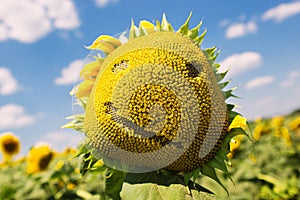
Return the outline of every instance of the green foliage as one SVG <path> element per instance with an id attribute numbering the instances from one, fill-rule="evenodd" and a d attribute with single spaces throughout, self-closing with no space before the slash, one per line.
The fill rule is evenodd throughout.
<path id="1" fill-rule="evenodd" d="M 300 140 L 300 127 L 296 130 L 290 129 L 290 122 L 300 115 L 292 115 L 269 118 L 250 123 L 250 127 L 253 131 L 254 141 L 243 139 L 238 149 L 234 150 L 231 162 L 233 167 L 229 167 L 228 172 L 233 181 L 224 176 L 219 176 L 222 182 L 228 190 L 229 196 L 220 189 L 212 182 L 207 178 L 199 178 L 196 182 L 205 187 L 214 189 L 219 199 L 230 199 L 234 200 L 247 199 L 266 199 L 276 199 L 280 200 L 289 199 L 300 199 Z"/>
<path id="2" fill-rule="evenodd" d="M 276 199 L 284 200 L 300 198 L 300 127 L 291 129 L 290 122 L 299 117 L 299 112 L 287 116 L 261 120 L 248 124 L 253 131 L 253 142 L 244 136 L 239 147 L 232 151 L 233 156 L 228 167 L 228 158 L 221 158 L 213 159 L 207 167 L 184 173 L 180 173 L 163 170 L 145 173 L 125 173 L 107 167 L 102 161 L 94 158 L 91 151 L 84 146 L 79 149 L 77 154 L 65 153 L 56 153 L 47 170 L 33 174 L 26 174 L 26 158 L 0 165 L 0 199 L 76 199 L 99 200 L 122 199 L 126 200 L 137 199 L 149 200 L 154 199 L 162 200 L 173 199 L 205 199 L 209 200 L 220 199 L 229 199 L 234 200 L 249 199 Z M 237 128 L 233 128 L 225 140 L 229 140 L 241 131 Z M 208 177 L 218 176 L 219 184 Z M 230 152 L 224 145 L 220 151 Z M 221 186 L 221 183 L 228 189 L 228 195 Z M 228 106 L 230 111 L 234 108 L 233 104 Z M 216 155 L 223 156 L 224 152 Z M 219 159 L 225 161 L 220 163 Z M 227 173 L 219 173 L 223 171 Z"/>

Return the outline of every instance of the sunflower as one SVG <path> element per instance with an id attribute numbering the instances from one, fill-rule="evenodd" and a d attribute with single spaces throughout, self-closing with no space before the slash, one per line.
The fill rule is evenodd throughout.
<path id="1" fill-rule="evenodd" d="M 5 132 L 0 135 L 0 152 L 2 152 L 3 156 L 3 158 L 4 162 L 8 162 L 11 161 L 12 157 L 17 154 L 19 153 L 20 149 L 20 142 L 19 138 L 12 133 L 10 132 Z"/>
<path id="2" fill-rule="evenodd" d="M 191 14 L 178 31 L 175 31 L 164 14 L 161 22 L 152 23 L 144 20 L 140 22 L 138 28 L 132 20 L 130 30 L 123 32 L 118 38 L 102 34 L 87 48 L 92 50 L 93 59 L 84 66 L 80 73 L 80 77 L 83 81 L 73 88 L 70 94 L 76 97 L 84 109 L 84 114 L 80 114 L 69 117 L 72 121 L 62 127 L 71 128 L 84 132 L 87 137 L 86 146 L 90 148 L 96 157 L 103 160 L 106 165 L 128 172 L 145 172 L 163 169 L 183 173 L 198 170 L 216 180 L 215 167 L 227 173 L 225 161 L 229 161 L 226 155 L 230 152 L 229 145 L 231 138 L 239 134 L 245 134 L 246 119 L 233 110 L 235 106 L 225 102 L 227 98 L 235 97 L 232 93 L 234 89 L 224 90 L 229 81 L 222 81 L 226 73 L 218 73 L 219 64 L 215 63 L 219 50 L 215 47 L 202 49 L 201 45 L 207 30 L 200 33 L 202 21 L 192 29 L 189 28 Z"/>
<path id="3" fill-rule="evenodd" d="M 295 118 L 291 121 L 289 125 L 291 129 L 291 130 L 296 131 L 300 129 L 300 117 L 297 117 Z"/>
<path id="4" fill-rule="evenodd" d="M 49 164 L 52 159 L 54 155 L 54 153 L 48 145 L 39 145 L 31 148 L 28 153 L 26 161 L 27 161 L 27 173 L 30 174 L 31 174 L 43 171 L 47 169 Z"/>

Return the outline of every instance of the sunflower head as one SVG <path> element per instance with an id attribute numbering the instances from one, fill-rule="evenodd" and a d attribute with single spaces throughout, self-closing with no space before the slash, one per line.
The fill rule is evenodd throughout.
<path id="1" fill-rule="evenodd" d="M 201 45 L 207 30 L 200 33 L 202 22 L 190 30 L 189 25 L 191 14 L 184 24 L 176 32 L 163 14 L 162 21 L 154 23 L 142 20 L 137 28 L 132 20 L 131 29 L 117 37 L 101 35 L 87 48 L 92 50 L 92 57 L 82 69 L 79 76 L 84 80 L 72 90 L 71 94 L 76 96 L 84 109 L 84 114 L 72 116 L 73 121 L 63 126 L 82 131 L 87 135 L 87 145 L 97 158 L 102 158 L 105 164 L 117 169 L 130 172 L 144 172 L 162 169 L 180 172 L 186 172 L 200 169 L 203 174 L 214 177 L 214 167 L 216 167 L 226 172 L 224 160 L 228 160 L 227 155 L 231 138 L 238 134 L 244 134 L 246 120 L 233 111 L 234 106 L 226 103 L 226 99 L 233 96 L 231 90 L 223 91 L 228 82 L 222 80 L 226 73 L 217 73 L 219 66 L 215 61 L 219 52 L 216 47 L 202 49 Z M 232 125 L 233 118 L 238 117 Z"/>
<path id="2" fill-rule="evenodd" d="M 54 155 L 54 153 L 48 145 L 40 145 L 32 147 L 28 153 L 26 161 L 27 161 L 27 173 L 30 174 L 35 173 L 46 170 L 48 167 L 48 166 Z"/>
<path id="3" fill-rule="evenodd" d="M 20 149 L 20 142 L 19 138 L 12 133 L 10 132 L 5 132 L 7 133 L 2 133 L 0 136 L 0 152 L 2 152 L 3 156 L 4 162 L 7 162 L 11 160 L 13 156 L 19 153 Z"/>

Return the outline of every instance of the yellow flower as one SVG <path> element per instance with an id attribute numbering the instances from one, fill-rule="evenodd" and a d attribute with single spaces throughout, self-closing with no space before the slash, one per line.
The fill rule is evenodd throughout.
<path id="1" fill-rule="evenodd" d="M 38 145 L 40 146 L 36 146 L 32 147 L 28 153 L 27 158 L 27 173 L 31 174 L 43 171 L 47 169 L 49 164 L 52 159 L 54 155 L 54 153 L 48 145 Z"/>
<path id="2" fill-rule="evenodd" d="M 245 129 L 247 120 L 232 110 L 234 106 L 226 103 L 226 98 L 235 97 L 232 90 L 222 91 L 228 82 L 222 82 L 226 73 L 218 73 L 219 64 L 214 62 L 219 52 L 216 47 L 202 49 L 201 44 L 207 31 L 199 34 L 201 23 L 189 30 L 190 15 L 184 24 L 176 32 L 163 14 L 162 21 L 155 24 L 142 20 L 137 28 L 133 21 L 128 35 L 124 32 L 119 38 L 105 35 L 99 36 L 89 47 L 95 54 L 95 60 L 85 65 L 79 75 L 84 80 L 70 92 L 79 99 L 85 112 L 83 120 L 82 115 L 72 116 L 73 121 L 67 125 L 77 130 L 83 130 L 87 137 L 87 145 L 95 152 L 99 153 L 105 164 L 115 166 L 119 161 L 119 170 L 142 172 L 164 169 L 180 172 L 185 172 L 199 168 L 203 169 L 202 174 L 214 173 L 214 166 L 220 166 L 229 151 L 228 146 L 230 139 L 237 134 L 228 131 L 230 129 L 239 127 Z M 245 130 L 240 130 L 242 135 Z M 221 156 L 214 156 L 221 153 Z"/>
<path id="3" fill-rule="evenodd" d="M 15 155 L 19 153 L 20 149 L 20 142 L 19 138 L 12 133 L 10 132 L 5 132 L 0 135 L 0 152 L 2 152 L 3 156 L 4 162 L 8 162 L 11 161 L 12 157 Z"/>
<path id="4" fill-rule="evenodd" d="M 76 184 L 70 182 L 68 183 L 67 184 L 67 190 L 72 190 L 76 188 Z"/>
<path id="5" fill-rule="evenodd" d="M 260 123 L 257 123 L 254 129 L 253 134 L 253 139 L 255 140 L 259 140 L 262 135 L 267 134 L 271 131 L 270 130 L 267 125 L 263 122 L 258 122 Z"/>
<path id="6" fill-rule="evenodd" d="M 274 128 L 279 128 L 283 126 L 284 117 L 282 116 L 276 116 L 272 118 L 271 121 L 271 126 Z"/>
<path id="7" fill-rule="evenodd" d="M 283 138 L 286 145 L 290 147 L 293 145 L 291 136 L 288 129 L 285 127 L 284 127 L 280 128 L 280 129 L 282 137 Z"/>
<path id="8" fill-rule="evenodd" d="M 300 117 L 298 117 L 294 119 L 289 123 L 291 124 L 289 124 L 291 129 L 294 131 L 298 130 L 299 128 L 300 130 Z"/>

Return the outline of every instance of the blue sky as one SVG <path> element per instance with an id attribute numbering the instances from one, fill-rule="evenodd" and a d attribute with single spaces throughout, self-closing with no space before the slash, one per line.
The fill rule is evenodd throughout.
<path id="1" fill-rule="evenodd" d="M 232 101 L 240 106 L 239 111 L 248 118 L 253 119 L 258 116 L 268 116 L 284 114 L 300 107 L 300 65 L 297 60 L 300 56 L 299 50 L 300 40 L 300 1 L 289 0 L 285 1 L 262 1 L 258 0 L 246 1 L 235 0 L 229 1 L 202 1 L 198 0 L 178 1 L 154 0 L 150 1 L 140 0 L 88 0 L 84 1 L 68 0 L 0 0 L 0 132 L 12 131 L 19 136 L 22 142 L 22 153 L 26 152 L 32 145 L 41 142 L 46 142 L 51 144 L 53 148 L 60 150 L 69 145 L 75 146 L 82 139 L 82 135 L 77 132 L 69 130 L 60 130 L 60 126 L 67 122 L 64 118 L 72 114 L 72 99 L 68 94 L 72 87 L 84 60 L 89 52 L 83 45 L 88 45 L 101 34 L 116 35 L 129 27 L 132 17 L 136 23 L 144 19 L 150 21 L 161 19 L 163 12 L 176 30 L 183 23 L 192 10 L 191 26 L 195 26 L 199 21 L 203 20 L 202 30 L 208 29 L 202 48 L 217 46 L 221 51 L 217 61 L 222 65 L 221 70 L 231 66 L 227 79 L 232 79 L 230 87 L 239 86 L 235 93 L 243 98 Z"/>

